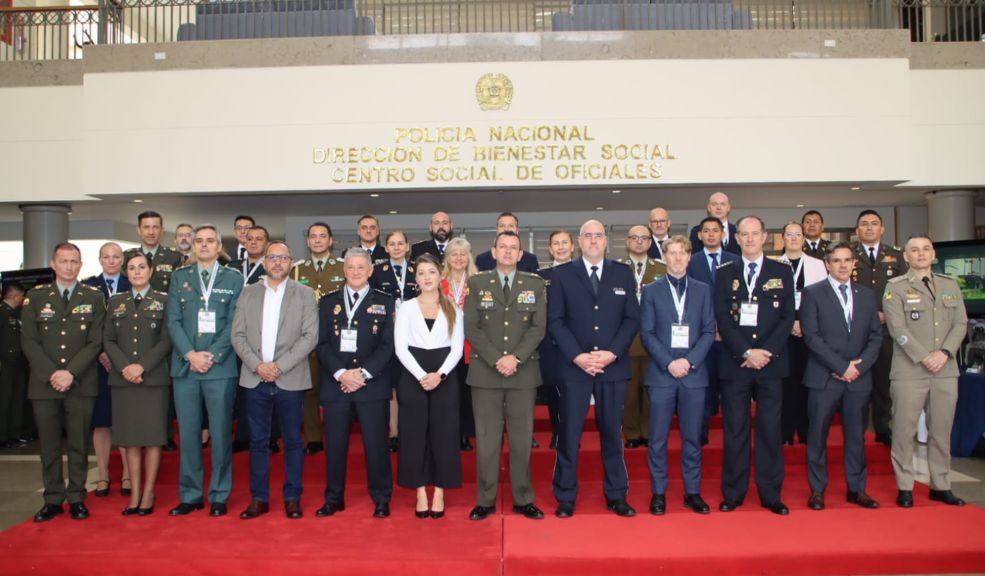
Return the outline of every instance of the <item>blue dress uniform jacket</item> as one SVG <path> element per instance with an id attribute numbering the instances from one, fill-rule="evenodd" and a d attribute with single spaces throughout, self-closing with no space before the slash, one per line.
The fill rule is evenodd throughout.
<path id="1" fill-rule="evenodd" d="M 415 267 L 409 260 L 405 260 L 402 265 L 406 269 L 405 283 L 402 295 L 400 290 L 396 273 L 391 262 L 387 260 L 374 266 L 373 274 L 370 278 L 370 284 L 373 289 L 381 291 L 389 295 L 397 300 L 408 300 L 417 296 L 417 286 L 415 278 Z"/>
<path id="2" fill-rule="evenodd" d="M 169 333 L 173 345 L 171 361 L 171 376 L 201 380 L 220 379 L 238 379 L 239 373 L 237 358 L 231 346 L 231 330 L 237 300 L 243 288 L 243 275 L 236 270 L 220 266 L 216 267 L 216 277 L 207 310 L 216 312 L 216 333 L 196 333 L 199 310 L 206 309 L 197 264 L 177 269 L 172 275 L 166 315 Z M 203 374 L 192 372 L 184 355 L 191 351 L 209 351 L 214 357 L 212 369 Z"/>
<path id="3" fill-rule="evenodd" d="M 677 313 L 670 291 L 669 280 L 664 277 L 644 287 L 641 311 L 641 336 L 645 347 L 650 356 L 649 367 L 646 373 L 645 385 L 649 387 L 660 386 L 672 386 L 679 382 L 686 388 L 700 388 L 708 385 L 708 371 L 705 360 L 715 338 L 715 325 L 712 294 L 709 285 L 687 277 L 686 299 L 684 308 L 683 323 L 689 326 L 689 339 L 688 348 L 671 348 L 671 326 L 678 323 Z M 670 375 L 666 367 L 673 361 L 685 357 L 692 366 L 692 370 L 683 378 L 679 380 Z"/>
<path id="4" fill-rule="evenodd" d="M 523 251 L 520 260 L 517 264 L 517 271 L 530 273 L 534 274 L 538 274 L 539 263 L 536 256 L 529 252 Z M 489 271 L 496 268 L 496 262 L 492 255 L 491 250 L 479 254 L 476 258 L 476 266 L 479 271 Z"/>

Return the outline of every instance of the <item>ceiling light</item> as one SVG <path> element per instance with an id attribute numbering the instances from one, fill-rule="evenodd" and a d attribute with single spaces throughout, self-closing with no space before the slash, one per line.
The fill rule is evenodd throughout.
<path id="1" fill-rule="evenodd" d="M 596 207 L 597 212 L 598 211 L 600 211 L 604 210 L 604 207 L 598 206 L 600 207 Z"/>
<path id="2" fill-rule="evenodd" d="M 134 203 L 141 203 L 144 201 L 141 199 L 133 199 Z"/>
<path id="3" fill-rule="evenodd" d="M 621 190 L 612 190 L 612 194 L 620 194 L 621 192 Z"/>
<path id="4" fill-rule="evenodd" d="M 371 193 L 369 197 L 376 198 L 380 197 L 380 194 L 378 193 Z"/>
<path id="5" fill-rule="evenodd" d="M 398 213 L 397 210 L 391 210 L 390 209 L 389 214 L 396 214 Z"/>
<path id="6" fill-rule="evenodd" d="M 796 208 L 803 208 L 806 206 L 803 204 L 798 204 L 797 203 Z"/>
<path id="7" fill-rule="evenodd" d="M 853 191 L 857 191 L 861 189 L 861 187 L 859 186 L 855 186 L 851 187 L 852 192 Z"/>

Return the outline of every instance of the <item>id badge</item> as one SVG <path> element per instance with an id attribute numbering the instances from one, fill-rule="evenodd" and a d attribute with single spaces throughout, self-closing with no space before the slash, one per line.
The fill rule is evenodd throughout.
<path id="1" fill-rule="evenodd" d="M 198 313 L 198 332 L 203 334 L 216 332 L 216 315 L 215 311 L 199 310 Z"/>
<path id="2" fill-rule="evenodd" d="M 672 324 L 671 329 L 671 347 L 675 349 L 687 349 L 689 346 L 689 326 L 682 324 Z"/>
<path id="3" fill-rule="evenodd" d="M 342 329 L 340 335 L 340 352 L 347 353 L 353 353 L 357 352 L 357 331 L 350 329 Z"/>
<path id="4" fill-rule="evenodd" d="M 754 327 L 757 326 L 758 320 L 758 303 L 750 302 L 741 303 L 740 326 Z"/>
<path id="5" fill-rule="evenodd" d="M 802 294 L 800 290 L 796 291 L 795 292 L 795 310 L 799 310 L 801 303 L 801 298 Z"/>

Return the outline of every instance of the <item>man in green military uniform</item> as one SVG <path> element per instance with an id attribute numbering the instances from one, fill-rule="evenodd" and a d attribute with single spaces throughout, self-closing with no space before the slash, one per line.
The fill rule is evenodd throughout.
<path id="1" fill-rule="evenodd" d="M 318 302 L 322 296 L 340 288 L 345 283 L 343 261 L 330 257 L 333 242 L 332 231 L 329 225 L 322 222 L 317 222 L 310 225 L 306 232 L 306 241 L 311 257 L 298 263 L 292 271 L 292 276 L 295 281 L 313 289 Z M 306 391 L 303 402 L 303 418 L 306 442 L 305 454 L 316 454 L 323 449 L 320 409 L 320 390 L 317 356 L 313 352 L 309 358 L 311 372 L 312 388 Z"/>
<path id="2" fill-rule="evenodd" d="M 128 250 L 124 253 L 124 260 L 133 252 L 142 251 L 149 256 L 154 271 L 151 281 L 151 289 L 166 293 L 169 289 L 170 281 L 173 271 L 184 265 L 184 257 L 181 252 L 169 247 L 161 245 L 160 241 L 164 232 L 163 223 L 163 218 L 159 213 L 152 211 L 146 211 L 138 214 L 138 234 L 141 240 L 141 247 Z"/>
<path id="3" fill-rule="evenodd" d="M 26 444 L 22 429 L 22 421 L 25 410 L 27 383 L 27 363 L 22 351 L 21 338 L 21 308 L 24 298 L 25 292 L 22 286 L 14 281 L 3 285 L 3 299 L 0 303 L 0 447 L 19 447 Z"/>
<path id="4" fill-rule="evenodd" d="M 882 300 L 887 326 L 894 343 L 891 376 L 892 384 L 891 391 L 894 410 L 892 449 L 892 462 L 899 492 L 896 505 L 906 508 L 913 507 L 914 464 L 913 457 L 918 419 L 922 411 L 926 409 L 929 437 L 927 450 L 930 479 L 930 499 L 960 506 L 966 503 L 951 492 L 949 479 L 951 434 L 958 393 L 959 366 L 955 357 L 966 334 L 968 320 L 960 288 L 955 280 L 945 275 L 930 273 L 936 253 L 928 236 L 913 236 L 906 242 L 904 255 L 910 267 L 908 274 L 889 280 Z"/>
<path id="5" fill-rule="evenodd" d="M 56 279 L 54 283 L 39 285 L 28 292 L 22 311 L 22 347 L 30 365 L 28 396 L 32 402 L 40 437 L 44 487 L 44 507 L 33 517 L 36 522 L 48 521 L 63 512 L 62 503 L 68 499 L 72 519 L 85 519 L 90 515 L 84 503 L 93 407 L 98 390 L 96 360 L 101 350 L 105 307 L 102 292 L 77 282 L 81 266 L 81 251 L 73 244 L 65 242 L 55 247 L 51 263 Z M 66 438 L 69 478 L 67 490 L 62 473 L 62 433 Z"/>
<path id="6" fill-rule="evenodd" d="M 877 294 L 882 294 L 888 281 L 905 273 L 907 269 L 902 252 L 898 247 L 880 243 L 885 230 L 881 217 L 875 210 L 864 210 L 858 215 L 856 233 L 859 240 L 855 246 L 856 266 L 852 274 L 852 281 L 870 288 Z M 881 299 L 879 299 L 879 315 L 883 325 L 883 341 L 878 360 L 872 368 L 873 387 L 871 394 L 871 416 L 872 426 L 876 434 L 876 440 L 888 446 L 892 443 L 891 421 L 893 412 L 890 394 L 890 371 L 893 353 L 892 339 L 887 332 Z"/>
<path id="7" fill-rule="evenodd" d="M 623 431 L 626 439 L 625 448 L 647 447 L 649 441 L 645 436 L 648 430 L 650 407 L 649 395 L 643 385 L 648 358 L 647 352 L 643 346 L 638 333 L 630 348 L 632 375 L 627 388 L 623 418 Z M 641 300 L 643 287 L 666 275 L 666 265 L 661 261 L 647 257 L 653 241 L 649 227 L 638 225 L 629 229 L 626 242 L 628 258 L 621 261 L 630 267 L 635 277 L 637 301 Z"/>
<path id="8" fill-rule="evenodd" d="M 546 283 L 539 275 L 516 271 L 522 253 L 520 237 L 514 232 L 507 231 L 497 234 L 492 251 L 496 269 L 470 277 L 464 308 L 465 334 L 472 344 L 470 366 L 467 382 L 472 389 L 472 405 L 476 423 L 477 469 L 477 504 L 470 514 L 470 520 L 482 520 L 495 511 L 503 435 L 504 419 L 509 439 L 510 473 L 514 512 L 532 519 L 543 519 L 543 512 L 535 505 L 530 470 L 530 458 L 536 390 L 541 382 L 538 348 L 545 335 L 547 323 Z"/>
<path id="9" fill-rule="evenodd" d="M 179 504 L 169 512 L 173 516 L 185 515 L 204 507 L 202 448 L 198 439 L 201 431 L 203 399 L 208 415 L 208 425 L 212 443 L 211 479 L 209 488 L 210 514 L 215 517 L 227 514 L 227 502 L 232 486 L 232 413 L 239 373 L 237 358 L 231 347 L 231 329 L 237 300 L 243 287 L 243 277 L 238 271 L 220 266 L 218 260 L 222 242 L 214 225 L 203 225 L 195 229 L 194 248 L 197 264 L 180 268 L 174 273 L 168 298 L 166 316 L 169 334 L 172 342 L 171 371 L 178 424 L 181 438 L 180 455 Z"/>

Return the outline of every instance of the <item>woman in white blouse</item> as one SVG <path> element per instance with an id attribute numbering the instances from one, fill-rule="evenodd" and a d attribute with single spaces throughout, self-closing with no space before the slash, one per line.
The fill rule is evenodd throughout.
<path id="1" fill-rule="evenodd" d="M 478 273 L 472 253 L 470 244 L 465 238 L 455 237 L 448 242 L 442 270 L 441 292 L 453 301 L 459 309 L 463 309 L 465 298 L 468 292 L 467 283 L 469 278 Z M 475 435 L 475 426 L 470 387 L 466 384 L 471 345 L 466 339 L 463 358 L 455 368 L 460 384 L 460 448 L 465 451 L 472 451 L 471 437 Z"/>
<path id="2" fill-rule="evenodd" d="M 440 261 L 430 254 L 424 254 L 415 261 L 415 275 L 420 295 L 402 304 L 396 316 L 394 335 L 396 354 L 403 367 L 397 386 L 397 395 L 400 408 L 399 431 L 400 442 L 398 476 L 398 485 L 417 490 L 416 517 L 440 519 L 444 514 L 444 489 L 461 487 L 461 464 L 459 440 L 459 385 L 455 368 L 463 354 L 464 332 L 462 313 L 454 303 L 441 293 Z M 433 500 L 429 506 L 426 488 L 429 484 L 434 486 Z"/>

